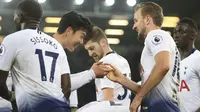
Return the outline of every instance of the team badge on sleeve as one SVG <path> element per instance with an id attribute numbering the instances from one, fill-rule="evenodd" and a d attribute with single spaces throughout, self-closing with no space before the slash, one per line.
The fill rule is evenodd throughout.
<path id="1" fill-rule="evenodd" d="M 158 45 L 158 44 L 162 43 L 163 39 L 160 35 L 154 35 L 152 41 L 152 42 L 154 45 Z"/>
<path id="2" fill-rule="evenodd" d="M 5 52 L 5 47 L 2 43 L 0 46 L 0 56 L 2 56 Z"/>

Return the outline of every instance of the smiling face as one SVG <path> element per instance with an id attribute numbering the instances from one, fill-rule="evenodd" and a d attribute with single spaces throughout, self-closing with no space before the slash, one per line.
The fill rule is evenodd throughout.
<path id="1" fill-rule="evenodd" d="M 65 35 L 68 37 L 65 37 L 64 44 L 65 42 L 64 47 L 65 49 L 66 47 L 69 51 L 73 52 L 80 44 L 83 44 L 83 40 L 86 35 L 86 32 L 82 30 L 81 29 L 74 32 L 72 29 L 68 29 L 70 30 L 67 30 L 67 34 Z"/>
<path id="2" fill-rule="evenodd" d="M 93 59 L 97 62 L 98 61 L 103 57 L 104 53 L 102 48 L 100 44 L 101 43 L 96 42 L 92 42 L 91 40 L 89 41 L 85 44 L 85 48 L 88 52 L 89 56 L 93 57 Z"/>
<path id="3" fill-rule="evenodd" d="M 138 40 L 143 41 L 145 37 L 146 28 L 145 25 L 145 21 L 144 23 L 145 20 L 141 13 L 141 10 L 143 9 L 141 9 L 137 10 L 134 14 L 134 20 L 133 18 L 134 21 L 133 30 L 136 30 L 138 33 Z"/>

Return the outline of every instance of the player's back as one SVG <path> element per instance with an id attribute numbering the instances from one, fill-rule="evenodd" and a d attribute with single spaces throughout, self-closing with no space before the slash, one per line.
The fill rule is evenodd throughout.
<path id="1" fill-rule="evenodd" d="M 48 106 L 48 102 L 55 103 L 63 105 L 66 105 L 66 100 L 62 92 L 61 85 L 61 75 L 70 72 L 68 64 L 66 60 L 66 56 L 62 47 L 55 39 L 38 30 L 26 29 L 27 30 L 22 30 L 8 36 L 4 39 L 10 40 L 11 38 L 14 45 L 9 47 L 14 47 L 15 52 L 12 54 L 14 58 L 12 63 L 13 65 L 11 69 L 11 73 L 15 87 L 16 97 L 17 102 L 19 111 L 29 111 L 35 108 L 39 105 L 46 103 L 43 107 Z M 38 110 L 42 111 L 42 108 Z"/>
<path id="2" fill-rule="evenodd" d="M 125 88 L 121 85 L 117 83 L 110 81 L 106 76 L 102 79 L 98 79 L 96 80 L 97 90 L 98 88 L 97 96 L 97 100 L 102 101 L 103 101 L 103 93 L 102 89 L 105 88 L 113 88 L 114 92 L 114 100 L 112 101 L 119 103 L 123 105 L 129 105 L 130 103 L 130 97 L 131 93 L 130 90 L 129 90 Z M 131 73 L 129 65 L 126 59 L 114 52 L 111 52 L 109 53 L 100 60 L 101 61 L 105 62 L 103 63 L 111 64 L 117 67 L 120 71 L 122 73 L 127 76 L 130 80 L 131 76 L 130 78 Z"/>
<path id="3" fill-rule="evenodd" d="M 160 83 L 147 94 L 143 100 L 143 107 L 141 108 L 147 108 L 153 111 L 156 109 L 158 110 L 160 109 L 164 112 L 169 112 L 167 111 L 174 112 L 179 111 L 178 106 L 178 101 L 177 96 L 179 81 L 179 75 L 178 70 L 179 72 L 180 58 L 179 53 L 176 47 L 176 45 L 172 37 L 166 32 L 162 30 L 154 30 L 150 32 L 149 32 L 145 40 L 145 46 L 143 50 L 141 58 L 142 72 L 141 76 L 142 78 L 142 83 L 143 85 L 148 78 L 156 62 L 155 61 L 155 57 L 159 52 L 164 51 L 168 51 L 170 54 L 170 66 L 169 70 Z"/>
<path id="4" fill-rule="evenodd" d="M 200 63 L 199 65 L 200 59 L 200 54 L 199 50 L 193 49 L 193 52 L 187 57 L 181 61 L 180 68 L 180 88 L 179 86 L 180 108 L 181 112 L 193 112 L 197 111 L 200 107 Z"/>

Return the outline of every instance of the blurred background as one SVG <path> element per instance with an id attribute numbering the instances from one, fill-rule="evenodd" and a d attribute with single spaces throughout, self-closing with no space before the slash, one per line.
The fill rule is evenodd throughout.
<path id="1" fill-rule="evenodd" d="M 140 80 L 139 71 L 140 56 L 143 46 L 142 44 L 137 41 L 137 33 L 132 30 L 133 22 L 133 6 L 137 3 L 148 1 L 152 1 L 158 3 L 163 9 L 165 17 L 164 18 L 164 22 L 162 28 L 167 31 L 173 36 L 173 29 L 176 25 L 179 20 L 184 17 L 189 17 L 193 19 L 197 22 L 199 28 L 200 26 L 200 0 L 36 0 L 42 4 L 44 11 L 44 15 L 41 24 L 40 29 L 45 32 L 51 35 L 56 32 L 59 20 L 61 16 L 71 10 L 75 10 L 84 15 L 90 18 L 92 22 L 98 26 L 103 29 L 108 37 L 108 41 L 113 49 L 127 59 L 131 67 L 132 74 L 132 78 L 135 82 Z M 4 37 L 9 34 L 15 31 L 12 23 L 14 10 L 17 5 L 21 0 L 0 0 L 0 37 Z M 66 50 L 68 57 L 69 62 L 72 73 L 79 72 L 90 68 L 93 63 L 93 59 L 90 58 L 84 48 L 81 45 L 75 52 L 71 53 Z M 91 101 L 96 100 L 95 91 L 95 86 L 93 81 L 78 90 L 79 107 Z M 198 36 L 196 43 L 196 47 L 200 50 L 200 37 Z"/>

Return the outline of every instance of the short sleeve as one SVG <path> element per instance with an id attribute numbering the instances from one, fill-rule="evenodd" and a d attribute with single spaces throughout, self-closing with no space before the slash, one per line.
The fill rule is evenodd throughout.
<path id="1" fill-rule="evenodd" d="M 61 54 L 62 57 L 61 60 L 62 58 L 61 63 L 62 63 L 61 68 L 62 69 L 61 74 L 70 74 L 70 70 L 69 63 L 68 62 L 66 52 L 65 54 L 64 49 L 62 49 Z"/>
<path id="2" fill-rule="evenodd" d="M 114 82 L 109 80 L 107 77 L 102 78 L 104 79 L 100 79 L 100 85 L 101 89 L 106 88 L 114 88 Z"/>
<path id="3" fill-rule="evenodd" d="M 170 53 L 170 38 L 173 38 L 169 35 L 164 33 L 158 32 L 153 31 L 155 32 L 150 32 L 150 34 L 148 34 L 146 42 L 147 47 L 149 48 L 155 58 L 155 56 L 156 54 L 162 51 L 169 51 Z"/>
<path id="4" fill-rule="evenodd" d="M 197 63 L 193 65 L 195 69 L 195 71 L 200 80 L 200 63 Z M 196 57 L 197 59 L 195 60 L 195 62 L 200 62 L 200 55 L 198 55 L 198 57 Z M 195 65 L 195 66 L 194 65 Z"/>
<path id="5" fill-rule="evenodd" d="M 115 83 L 114 82 L 110 80 L 105 76 L 103 79 L 100 79 L 100 87 L 101 89 L 106 88 L 114 88 Z M 113 59 L 109 59 L 112 57 L 110 56 L 106 56 L 104 57 L 99 61 L 103 61 L 101 62 L 108 64 L 112 64 Z"/>
<path id="6" fill-rule="evenodd" d="M 5 37 L 3 41 L 0 46 L 0 69 L 4 71 L 10 71 L 10 69 L 11 69 L 15 58 L 17 53 L 17 49 L 18 45 L 17 46 L 17 41 L 15 41 L 15 38 L 17 38 L 12 36 L 14 35 Z"/>

